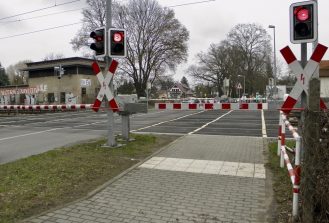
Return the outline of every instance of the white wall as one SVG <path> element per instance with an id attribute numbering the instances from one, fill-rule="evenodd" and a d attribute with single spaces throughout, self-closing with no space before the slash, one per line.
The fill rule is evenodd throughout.
<path id="1" fill-rule="evenodd" d="M 323 97 L 328 97 L 329 99 L 329 77 L 321 77 L 320 80 L 320 96 Z"/>

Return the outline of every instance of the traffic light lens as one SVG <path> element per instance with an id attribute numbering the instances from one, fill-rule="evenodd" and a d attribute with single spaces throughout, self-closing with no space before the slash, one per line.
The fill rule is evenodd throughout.
<path id="1" fill-rule="evenodd" d="M 94 31 L 90 33 L 90 37 L 95 39 L 97 35 L 96 36 L 96 31 L 95 33 Z"/>
<path id="2" fill-rule="evenodd" d="M 296 32 L 301 36 L 306 36 L 310 35 L 310 30 L 307 24 L 303 23 L 298 23 L 295 27 Z"/>
<path id="3" fill-rule="evenodd" d="M 120 42 L 124 39 L 123 38 L 121 33 L 115 33 L 114 32 L 113 37 L 114 42 Z"/>
<path id="4" fill-rule="evenodd" d="M 105 54 L 106 43 L 105 41 L 106 37 L 106 33 L 104 28 L 99 28 L 90 33 L 90 37 L 94 39 L 94 42 L 90 44 L 90 49 L 94 50 L 97 57 L 98 56 L 104 56 Z"/>
<path id="5" fill-rule="evenodd" d="M 126 34 L 124 29 L 118 29 L 114 28 L 109 30 L 109 39 L 110 43 L 109 50 L 109 56 L 112 57 L 119 57 L 123 58 L 126 57 Z"/>
<path id="6" fill-rule="evenodd" d="M 296 15 L 298 20 L 300 21 L 304 21 L 308 20 L 310 16 L 308 15 L 310 14 L 308 9 L 302 8 L 298 10 L 297 11 Z"/>

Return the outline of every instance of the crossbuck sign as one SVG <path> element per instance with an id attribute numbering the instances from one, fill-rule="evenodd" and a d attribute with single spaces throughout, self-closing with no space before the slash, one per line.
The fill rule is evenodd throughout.
<path id="1" fill-rule="evenodd" d="M 303 68 L 291 50 L 288 46 L 284 48 L 280 51 L 287 63 L 289 67 L 294 73 L 296 75 L 297 81 L 292 90 L 290 94 L 287 98 L 282 107 L 283 112 L 288 113 L 292 110 L 302 92 L 305 91 L 306 94 L 308 94 L 309 81 L 313 75 L 326 51 L 327 47 L 323 45 L 318 44 L 306 66 Z M 320 106 L 322 109 L 326 109 L 326 106 L 322 99 L 320 99 Z"/>
<path id="2" fill-rule="evenodd" d="M 118 106 L 114 98 L 113 93 L 110 89 L 109 85 L 113 77 L 118 65 L 118 62 L 114 60 L 113 59 L 110 65 L 109 70 L 105 76 L 105 79 L 100 68 L 96 61 L 92 65 L 93 70 L 101 86 L 101 88 L 99 92 L 95 101 L 92 109 L 97 113 L 101 105 L 103 99 L 106 94 L 107 99 L 109 103 L 109 108 L 115 112 L 119 110 Z"/>

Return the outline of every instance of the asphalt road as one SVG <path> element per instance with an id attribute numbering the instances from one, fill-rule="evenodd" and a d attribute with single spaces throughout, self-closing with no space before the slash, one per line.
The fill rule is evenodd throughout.
<path id="1" fill-rule="evenodd" d="M 103 112 L 95 113 L 88 111 L 82 112 L 75 112 L 53 113 L 33 115 L 5 116 L 0 116 L 0 163 L 4 163 L 63 146 L 107 135 L 107 114 Z M 131 117 L 131 128 L 132 132 L 142 133 L 165 134 L 175 134 L 179 135 L 192 134 L 217 135 L 264 137 L 277 137 L 278 129 L 278 121 L 279 115 L 278 111 L 246 111 L 240 110 L 230 111 L 222 110 L 200 111 L 166 111 L 152 111 L 147 114 L 136 114 Z M 115 126 L 116 134 L 121 133 L 121 118 L 115 114 Z M 266 129 L 265 133 L 262 128 Z"/>

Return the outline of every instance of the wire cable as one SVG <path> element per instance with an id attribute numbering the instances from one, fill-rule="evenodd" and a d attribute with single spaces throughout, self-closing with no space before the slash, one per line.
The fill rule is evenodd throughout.
<path id="1" fill-rule="evenodd" d="M 29 32 L 18 34 L 8 36 L 0 37 L 0 40 L 5 39 L 11 38 L 14 37 L 26 35 L 35 33 L 40 32 L 56 29 L 66 27 L 75 25 L 83 23 L 84 22 L 76 22 L 78 23 L 73 23 L 59 26 L 47 28 L 39 30 L 37 30 Z"/>
<path id="2" fill-rule="evenodd" d="M 182 4 L 176 5 L 168 6 L 166 6 L 170 8 L 184 6 L 197 4 L 210 2 L 213 1 L 217 1 L 215 0 L 208 0 L 204 1 L 194 2 Z"/>
<path id="3" fill-rule="evenodd" d="M 76 22 L 78 23 L 73 23 L 59 26 L 47 28 L 19 34 L 12 35 L 8 36 L 0 37 L 0 40 L 15 37 L 22 36 L 39 32 L 41 32 L 56 29 L 79 24 L 81 24 L 84 22 Z M 56 5 L 40 9 L 27 12 L 11 16 L 2 18 L 0 18 L 0 20 L 3 20 L 9 18 L 15 17 L 21 15 L 43 10 L 61 5 L 68 4 L 79 1 L 81 0 L 75 0 L 73 1 Z M 172 7 L 170 8 L 183 6 L 190 5 L 204 3 L 210 2 L 213 1 L 217 1 L 215 0 L 208 0 L 204 1 L 194 2 L 177 5 L 169 6 L 166 7 Z M 51 15 L 52 14 L 47 14 L 49 15 L 38 16 L 20 20 L 16 20 L 19 21 L 45 16 Z M 63 12 L 59 12 L 56 14 L 67 12 L 65 11 Z M 72 10 L 66 10 L 69 11 L 74 11 Z M 15 21 L 9 21 L 12 22 L 17 22 Z M 52 13 L 55 14 L 57 13 Z"/>
<path id="4" fill-rule="evenodd" d="M 18 14 L 5 17 L 0 18 L 0 20 L 4 20 L 10 18 L 16 17 L 22 15 L 28 14 L 40 11 L 52 8 L 63 5 L 65 5 L 80 1 L 81 0 L 75 0 L 68 2 L 59 4 L 55 4 L 55 5 L 42 8 L 30 11 L 24 12 L 25 13 L 20 13 Z"/>
<path id="5" fill-rule="evenodd" d="M 32 19 L 45 17 L 55 15 L 61 14 L 69 12 L 77 11 L 85 9 L 86 8 L 78 8 L 80 9 L 75 9 L 62 11 L 48 14 L 37 16 L 31 17 L 20 19 L 8 21 L 0 21 L 0 24 L 12 23 L 19 22 L 27 20 L 31 20 Z"/>

